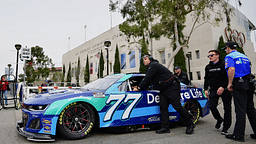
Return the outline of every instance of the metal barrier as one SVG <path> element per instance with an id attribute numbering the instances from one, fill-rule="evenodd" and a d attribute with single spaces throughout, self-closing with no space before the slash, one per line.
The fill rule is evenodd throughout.
<path id="1" fill-rule="evenodd" d="M 56 89 L 60 90 L 73 89 L 78 89 L 81 87 L 58 87 L 52 86 L 44 87 L 38 86 L 40 87 L 34 86 L 35 87 L 31 86 L 33 87 L 29 86 L 22 86 L 22 92 L 23 90 L 22 97 L 22 101 L 23 101 L 31 97 L 32 97 L 37 94 L 46 92 L 50 92 L 52 90 L 58 90 Z"/>

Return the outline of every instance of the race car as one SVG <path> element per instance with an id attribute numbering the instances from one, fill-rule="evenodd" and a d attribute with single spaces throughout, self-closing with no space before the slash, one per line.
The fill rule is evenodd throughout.
<path id="1" fill-rule="evenodd" d="M 84 86 L 79 89 L 55 90 L 43 94 L 39 94 L 26 100 L 23 104 L 22 113 L 22 118 L 16 125 L 17 132 L 29 140 L 38 141 L 54 141 L 54 138 L 57 132 L 66 139 L 78 139 L 86 137 L 94 128 L 126 127 L 133 126 L 137 126 L 137 128 L 141 126 L 160 123 L 159 91 L 155 90 L 153 85 L 149 85 L 140 91 L 132 91 L 132 87 L 138 85 L 146 75 L 137 73 L 138 74 L 115 74 L 107 76 L 94 81 Z M 199 117 L 203 117 L 209 114 L 208 101 L 202 88 L 183 88 L 180 93 L 181 97 L 181 103 L 191 116 L 194 123 L 198 121 Z M 178 112 L 169 104 L 169 121 L 182 121 Z"/>

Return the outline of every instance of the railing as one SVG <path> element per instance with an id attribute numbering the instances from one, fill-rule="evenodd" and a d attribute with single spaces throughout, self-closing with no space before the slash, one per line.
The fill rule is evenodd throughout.
<path id="1" fill-rule="evenodd" d="M 58 90 L 56 89 L 60 90 L 73 89 L 78 89 L 81 87 L 65 87 L 49 86 L 45 87 L 37 86 L 23 86 L 23 88 L 22 101 L 23 101 L 31 97 L 32 97 L 37 94 L 41 93 L 50 92 L 52 90 Z"/>

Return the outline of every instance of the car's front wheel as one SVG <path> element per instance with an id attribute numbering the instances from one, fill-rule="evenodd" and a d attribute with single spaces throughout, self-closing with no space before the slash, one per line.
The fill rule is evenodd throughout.
<path id="1" fill-rule="evenodd" d="M 59 117 L 58 124 L 58 130 L 61 135 L 66 139 L 79 139 L 84 137 L 89 134 L 92 130 L 94 126 L 95 122 L 95 114 L 93 110 L 89 105 L 85 104 L 72 103 L 65 108 L 64 108 Z"/>

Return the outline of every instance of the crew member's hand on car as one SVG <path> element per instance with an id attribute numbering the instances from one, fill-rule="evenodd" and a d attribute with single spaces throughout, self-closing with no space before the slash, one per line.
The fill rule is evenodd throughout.
<path id="1" fill-rule="evenodd" d="M 134 91 L 138 91 L 138 87 L 136 86 L 132 86 L 132 90 Z"/>

